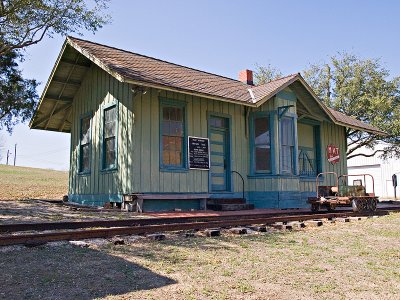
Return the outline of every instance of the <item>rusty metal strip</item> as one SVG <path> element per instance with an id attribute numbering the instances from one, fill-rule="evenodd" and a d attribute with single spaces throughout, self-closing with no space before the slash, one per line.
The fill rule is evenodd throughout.
<path id="1" fill-rule="evenodd" d="M 261 217 L 250 219 L 245 218 L 243 219 L 238 218 L 231 220 L 222 220 L 206 222 L 176 223 L 172 224 L 152 225 L 113 228 L 93 229 L 66 231 L 45 233 L 10 235 L 12 234 L 0 236 L 0 246 L 56 241 L 77 240 L 91 238 L 105 238 L 117 235 L 146 234 L 160 232 L 187 230 L 204 229 L 218 227 L 242 226 L 258 224 L 271 224 L 276 222 L 295 221 L 302 221 L 323 218 L 330 218 L 352 216 L 358 215 L 349 211 L 342 213 L 316 214 L 309 215 L 289 216 L 267 217 Z M 381 210 L 380 214 L 388 213 Z"/>
<path id="2" fill-rule="evenodd" d="M 279 216 L 293 216 L 304 215 L 304 212 L 283 212 L 281 213 L 266 213 L 242 215 L 231 215 L 209 216 L 170 217 L 139 219 L 107 220 L 83 221 L 55 222 L 27 223 L 22 223 L 6 224 L 0 225 L 0 233 L 5 232 L 11 233 L 13 232 L 30 231 L 49 230 L 72 229 L 103 227 L 120 227 L 133 226 L 156 225 L 177 223 L 200 222 L 207 222 L 219 220 L 246 219 L 267 218 Z M 322 213 L 318 214 L 326 217 L 327 213 Z M 343 213 L 348 211 L 339 211 L 335 213 Z"/>

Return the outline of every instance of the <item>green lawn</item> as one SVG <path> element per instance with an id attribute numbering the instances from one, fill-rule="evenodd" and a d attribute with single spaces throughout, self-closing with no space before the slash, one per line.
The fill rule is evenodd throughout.
<path id="1" fill-rule="evenodd" d="M 81 248 L 64 243 L 33 248 L 18 247 L 0 248 L 0 269 L 8 272 L 0 272 L 1 295 L 8 299 L 102 299 L 114 300 L 125 299 L 351 299 L 400 299 L 400 213 L 387 216 L 348 223 L 325 224 L 320 227 L 312 227 L 296 231 L 272 231 L 268 233 L 239 236 L 224 233 L 221 237 L 211 238 L 200 236 L 189 238 L 175 234 L 168 235 L 167 240 L 159 242 L 140 237 L 123 245 L 115 245 L 111 242 L 93 244 L 88 248 Z"/>
<path id="2" fill-rule="evenodd" d="M 62 199 L 63 195 L 67 194 L 68 184 L 68 172 L 34 168 L 9 166 L 5 165 L 0 165 L 0 200 L 11 200 L 34 199 Z"/>

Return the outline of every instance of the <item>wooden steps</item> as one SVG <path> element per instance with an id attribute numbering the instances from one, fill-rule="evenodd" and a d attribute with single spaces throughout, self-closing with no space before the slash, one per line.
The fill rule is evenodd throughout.
<path id="1" fill-rule="evenodd" d="M 207 202 L 207 209 L 218 211 L 231 211 L 246 210 L 250 210 L 254 209 L 254 205 L 246 203 L 245 199 L 239 198 L 232 198 L 218 199 L 214 198 L 212 199 L 208 199 Z"/>

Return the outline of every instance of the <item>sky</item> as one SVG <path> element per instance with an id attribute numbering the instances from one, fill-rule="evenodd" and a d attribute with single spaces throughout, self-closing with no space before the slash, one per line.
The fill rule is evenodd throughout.
<path id="1" fill-rule="evenodd" d="M 264 65 L 270 64 L 281 70 L 284 75 L 300 72 L 312 63 L 321 63 L 338 52 L 345 51 L 353 53 L 362 58 L 380 58 L 385 67 L 390 70 L 392 76 L 400 76 L 399 40 L 400 22 L 398 15 L 400 8 L 400 1 L 339 0 L 335 1 L 268 1 L 205 0 L 199 1 L 111 0 L 108 12 L 112 17 L 112 23 L 101 29 L 95 34 L 84 32 L 82 38 L 225 76 L 236 79 L 239 71 L 243 69 L 255 69 L 255 64 Z M 36 130 L 30 130 L 26 123 L 15 126 L 12 136 L 4 131 L 0 131 L 0 163 L 5 163 L 7 150 L 11 150 L 10 163 L 13 162 L 14 145 L 17 144 L 17 152 L 16 165 L 64 170 L 69 168 L 70 134 Z M 26 49 L 26 59 L 21 66 L 25 77 L 37 79 L 41 84 L 38 91 L 41 93 L 50 74 L 65 38 L 59 35 Z"/>

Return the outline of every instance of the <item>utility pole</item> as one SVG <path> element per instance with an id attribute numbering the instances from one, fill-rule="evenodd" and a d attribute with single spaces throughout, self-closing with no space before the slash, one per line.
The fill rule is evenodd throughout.
<path id="1" fill-rule="evenodd" d="M 17 144 L 15 144 L 14 155 L 14 167 L 16 164 L 16 160 L 17 148 Z"/>
<path id="2" fill-rule="evenodd" d="M 7 150 L 7 166 L 9 161 L 10 152 L 11 151 Z"/>

